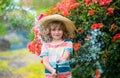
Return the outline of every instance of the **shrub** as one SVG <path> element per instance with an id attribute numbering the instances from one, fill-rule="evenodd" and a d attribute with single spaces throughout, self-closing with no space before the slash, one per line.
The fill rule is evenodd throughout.
<path id="1" fill-rule="evenodd" d="M 120 13 L 119 6 L 119 2 L 120 0 L 113 1 L 111 0 L 61 0 L 61 2 L 59 2 L 55 5 L 57 6 L 52 6 L 46 13 L 46 15 L 56 14 L 60 14 L 72 20 L 75 24 L 77 29 L 75 33 L 71 34 L 70 37 L 74 44 L 74 55 L 71 59 L 71 64 L 73 76 L 73 78 L 105 78 L 118 78 L 120 77 L 119 73 L 120 73 L 119 67 L 120 67 L 119 59 L 120 55 L 120 48 L 119 50 L 120 42 L 120 29 L 119 24 L 120 26 L 120 20 L 119 15 L 120 17 L 119 11 Z M 36 36 L 34 40 L 36 41 Z"/>

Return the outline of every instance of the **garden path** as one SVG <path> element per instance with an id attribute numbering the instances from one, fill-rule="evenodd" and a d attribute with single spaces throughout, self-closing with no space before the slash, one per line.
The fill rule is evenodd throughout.
<path id="1" fill-rule="evenodd" d="M 29 75 L 28 71 L 29 73 L 29 69 L 27 72 L 28 73 L 22 72 L 24 73 L 20 72 L 21 73 L 15 72 L 20 70 L 21 70 L 21 69 L 26 67 L 31 64 L 36 63 L 38 63 L 39 65 L 40 58 L 37 56 L 33 54 L 31 54 L 25 53 L 27 54 L 23 53 L 25 54 L 18 53 L 14 54 L 16 53 L 11 53 L 10 57 L 8 54 L 8 56 L 6 55 L 7 56 L 2 55 L 4 56 L 0 55 L 0 60 L 1 64 L 0 67 L 1 65 L 0 70 L 0 78 L 24 78 L 24 77 Z"/>

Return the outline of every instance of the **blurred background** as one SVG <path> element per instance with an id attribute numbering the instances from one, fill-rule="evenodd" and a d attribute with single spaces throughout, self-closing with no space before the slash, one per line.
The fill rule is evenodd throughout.
<path id="1" fill-rule="evenodd" d="M 41 65 L 39 56 L 37 56 L 31 53 L 27 50 L 27 45 L 32 39 L 34 35 L 35 34 L 31 33 L 31 29 L 34 25 L 36 19 L 41 13 L 45 13 L 48 8 L 53 5 L 54 6 L 56 2 L 61 1 L 59 0 L 0 0 L 0 78 L 44 78 L 44 68 L 42 64 Z"/>
<path id="2" fill-rule="evenodd" d="M 61 0 L 0 0 L 0 51 L 10 50 L 14 50 L 18 49 L 25 48 L 30 39 L 32 38 L 30 34 L 31 33 L 31 29 L 34 25 L 34 22 L 39 14 L 42 13 L 44 13 L 50 6 L 55 4 L 57 2 Z"/>

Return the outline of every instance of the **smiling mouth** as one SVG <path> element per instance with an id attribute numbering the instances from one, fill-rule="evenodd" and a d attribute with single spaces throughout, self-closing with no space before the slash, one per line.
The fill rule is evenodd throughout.
<path id="1" fill-rule="evenodd" d="M 59 35 L 53 35 L 56 36 L 61 36 Z"/>

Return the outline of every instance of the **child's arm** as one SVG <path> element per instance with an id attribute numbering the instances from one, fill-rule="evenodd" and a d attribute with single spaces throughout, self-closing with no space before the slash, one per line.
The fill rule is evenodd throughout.
<path id="1" fill-rule="evenodd" d="M 56 70 L 55 69 L 51 67 L 49 63 L 48 56 L 44 56 L 43 59 L 43 63 L 46 69 L 50 71 L 53 75 L 56 75 L 56 72 L 55 74 Z"/>
<path id="2" fill-rule="evenodd" d="M 60 58 L 59 62 L 64 62 L 69 60 L 69 59 L 72 54 L 73 48 L 73 43 L 72 42 L 68 42 L 67 46 L 66 46 L 65 50 Z"/>
<path id="3" fill-rule="evenodd" d="M 61 58 L 64 60 L 68 60 L 70 57 L 70 52 L 66 52 L 68 51 L 64 52 L 64 53 Z"/>
<path id="4" fill-rule="evenodd" d="M 70 52 L 66 52 L 68 51 L 64 52 L 64 53 L 60 58 L 58 62 L 61 63 L 67 61 L 70 57 Z"/>

